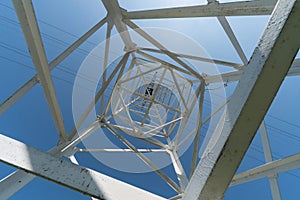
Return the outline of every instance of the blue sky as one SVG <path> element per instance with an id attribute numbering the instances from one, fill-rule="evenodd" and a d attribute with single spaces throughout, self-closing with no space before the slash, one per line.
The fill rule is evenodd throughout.
<path id="1" fill-rule="evenodd" d="M 77 0 L 51 0 L 47 1 L 33 1 L 48 60 L 49 62 L 107 14 L 103 6 L 98 0 L 81 1 Z M 47 151 L 58 143 L 58 138 L 41 86 L 37 85 L 0 117 L 0 133 L 14 138 L 40 150 Z M 0 102 L 2 102 L 34 75 L 35 71 L 20 27 L 11 1 L 5 0 L 0 2 Z M 299 135 L 300 121 L 298 114 L 300 110 L 298 103 L 300 96 L 299 77 L 287 77 L 283 83 L 266 117 L 266 123 L 274 158 L 277 159 L 292 155 L 300 151 L 300 139 Z M 142 27 L 162 27 L 178 31 L 192 38 L 202 45 L 213 58 L 234 62 L 241 63 L 224 32 L 215 18 L 183 20 L 176 19 L 164 20 L 143 20 L 135 22 Z M 72 116 L 72 90 L 77 70 L 89 52 L 104 39 L 106 28 L 102 27 L 99 31 L 60 64 L 52 73 L 57 95 L 62 112 L 67 132 L 71 130 L 74 124 Z M 163 196 L 169 197 L 175 195 L 174 191 L 157 176 L 153 172 L 141 174 L 137 174 L 121 172 L 104 165 L 88 154 L 79 154 L 77 158 L 82 165 L 99 170 L 103 173 Z M 24 188 L 14 195 L 11 199 L 91 199 L 84 195 L 40 178 L 37 178 Z M 268 20 L 267 16 L 259 17 L 232 17 L 228 19 L 240 43 L 249 59 Z M 271 199 L 271 194 L 267 178 L 229 188 L 224 199 Z M 300 170 L 294 170 L 279 174 L 279 183 L 283 199 L 296 200 L 300 195 L 299 185 L 300 181 Z M 241 172 L 265 163 L 259 135 L 257 134 L 238 171 Z M 179 4 L 174 1 L 129 1 L 121 0 L 120 5 L 129 10 L 181 5 L 191 5 L 197 1 L 183 1 Z M 6 176 L 16 169 L 0 162 L 0 179 Z M 172 172 L 172 167 L 168 166 L 162 170 L 176 180 Z M 186 155 L 192 151 L 191 147 L 182 158 L 185 163 L 190 162 Z M 233 90 L 234 84 L 228 88 L 229 94 Z M 209 102 L 204 105 L 209 107 Z"/>

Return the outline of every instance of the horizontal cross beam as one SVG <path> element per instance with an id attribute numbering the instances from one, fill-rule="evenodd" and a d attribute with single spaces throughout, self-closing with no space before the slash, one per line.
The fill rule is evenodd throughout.
<path id="1" fill-rule="evenodd" d="M 270 15 L 274 8 L 277 0 L 255 0 L 253 1 L 232 2 L 228 3 L 211 3 L 207 5 L 191 6 L 186 7 L 168 8 L 151 10 L 135 11 L 128 12 L 123 9 L 123 15 L 124 19 L 148 19 L 171 18 L 181 18 L 204 17 L 229 16 L 240 16 L 263 15 Z"/>
<path id="2" fill-rule="evenodd" d="M 56 157 L 33 148 L 21 142 L 15 140 L 3 135 L 0 135 L 0 145 L 2 149 L 0 153 L 0 161 L 26 171 L 27 172 L 75 190 L 87 195 L 104 200 L 126 199 L 137 200 L 145 199 L 158 200 L 164 200 L 164 198 L 115 179 L 95 171 L 87 168 L 81 167 L 70 162 Z"/>
<path id="3" fill-rule="evenodd" d="M 296 0 L 279 0 L 261 39 L 252 56 L 230 100 L 227 107 L 227 111 L 222 115 L 221 120 L 218 124 L 209 141 L 197 167 L 187 187 L 183 196 L 183 200 L 210 199 L 222 199 L 224 194 L 241 162 L 255 135 L 257 130 L 263 119 L 291 65 L 298 51 L 300 44 L 300 38 L 296 36 L 300 35 L 300 24 L 298 23 L 300 14 L 300 2 Z"/>

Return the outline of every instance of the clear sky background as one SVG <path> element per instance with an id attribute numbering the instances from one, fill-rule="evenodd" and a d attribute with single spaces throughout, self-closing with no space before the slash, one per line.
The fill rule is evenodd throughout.
<path id="1" fill-rule="evenodd" d="M 52 60 L 107 14 L 103 6 L 98 0 L 81 1 L 77 0 L 58 0 L 38 1 L 34 0 L 34 5 L 48 60 Z M 57 144 L 58 138 L 41 86 L 37 85 L 0 117 L 0 133 L 16 139 L 45 152 Z M 2 0 L 0 6 L 0 102 L 2 102 L 34 75 L 36 74 L 20 27 L 11 0 Z M 266 118 L 266 123 L 274 159 L 279 159 L 300 152 L 300 120 L 299 116 L 300 110 L 299 102 L 300 96 L 300 77 L 287 77 L 284 82 L 271 107 Z M 178 31 L 192 38 L 202 45 L 213 58 L 223 60 L 240 63 L 240 60 L 218 22 L 215 18 L 206 18 L 204 19 L 195 19 L 143 20 L 135 22 L 142 27 L 163 27 Z M 66 129 L 70 131 L 74 124 L 72 116 L 72 89 L 76 73 L 81 63 L 90 51 L 104 39 L 106 28 L 102 27 L 99 31 L 52 71 L 53 78 L 58 98 L 61 107 Z M 105 174 L 112 176 L 160 195 L 169 197 L 176 194 L 162 180 L 153 173 L 135 174 L 121 172 L 101 164 L 91 156 L 87 154 L 80 154 L 77 158 L 81 164 L 100 171 Z M 90 199 L 89 197 L 42 179 L 37 178 L 17 193 L 11 199 L 15 200 L 32 199 Z M 268 15 L 258 17 L 229 17 L 228 19 L 249 60 L 268 20 Z M 249 183 L 229 188 L 224 199 L 271 199 L 270 187 L 267 179 L 260 179 Z M 279 174 L 279 183 L 283 199 L 294 200 L 300 199 L 300 169 Z M 176 1 L 172 0 L 162 1 L 156 0 L 148 1 L 129 1 L 121 0 L 120 5 L 128 10 L 148 9 L 162 7 L 190 5 L 203 3 L 206 1 Z M 241 172 L 260 165 L 264 163 L 264 157 L 259 135 L 257 134 L 238 171 Z M 0 162 L 0 180 L 16 169 Z M 170 165 L 162 170 L 168 174 L 171 170 Z M 190 148 L 187 153 L 191 152 Z M 208 102 L 205 106 L 209 106 Z"/>

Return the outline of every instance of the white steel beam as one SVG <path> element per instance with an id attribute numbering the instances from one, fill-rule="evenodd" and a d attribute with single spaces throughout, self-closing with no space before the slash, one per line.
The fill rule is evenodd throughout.
<path id="1" fill-rule="evenodd" d="M 78 165 L 79 165 L 79 164 L 75 156 L 73 155 L 69 157 L 70 161 L 75 164 Z M 90 198 L 93 200 L 99 200 L 93 197 Z"/>
<path id="2" fill-rule="evenodd" d="M 272 162 L 273 160 L 271 149 L 268 136 L 267 130 L 265 124 L 264 120 L 259 127 L 262 144 L 263 149 L 266 163 L 267 162 Z M 272 175 L 274 176 L 270 176 L 268 177 L 270 185 L 272 197 L 273 197 L 273 200 L 281 200 L 281 195 L 278 182 L 278 178 L 277 174 Z"/>
<path id="3" fill-rule="evenodd" d="M 106 81 L 102 86 L 95 96 L 95 99 L 90 102 L 87 108 L 84 112 L 80 117 L 73 128 L 68 136 L 69 141 L 70 140 L 76 135 L 77 131 L 77 130 L 83 123 L 88 115 L 100 98 L 104 93 L 104 92 L 115 76 L 119 70 L 121 71 L 120 73 L 123 71 L 125 67 L 130 54 L 128 51 L 126 54 L 124 54 L 122 58 L 115 68 Z M 119 69 L 121 68 L 121 70 Z"/>
<path id="4" fill-rule="evenodd" d="M 103 154 L 103 152 L 108 153 L 133 153 L 135 152 L 131 149 L 78 149 L 75 151 L 80 152 L 100 152 L 98 153 L 102 152 Z M 142 153 L 159 152 L 165 152 L 163 153 L 168 152 L 164 149 L 137 149 L 138 152 Z"/>
<path id="5" fill-rule="evenodd" d="M 176 151 L 177 150 L 167 150 L 168 154 L 169 153 L 173 166 L 175 172 L 177 176 L 177 178 L 179 182 L 180 186 L 182 189 L 183 190 L 185 189 L 188 183 L 188 179 L 179 157 Z"/>
<path id="6" fill-rule="evenodd" d="M 217 18 L 222 27 L 230 40 L 236 51 L 240 57 L 244 64 L 245 66 L 248 62 L 248 58 L 247 60 L 246 56 L 243 51 L 231 27 L 225 16 L 218 16 Z M 208 0 L 208 3 L 211 4 L 217 4 L 220 3 L 216 0 Z"/>
<path id="7" fill-rule="evenodd" d="M 128 12 L 124 11 L 123 12 L 124 19 L 148 19 L 171 18 L 182 18 L 201 17 L 205 17 L 228 16 L 236 16 L 269 15 L 273 10 L 277 0 L 255 0 L 253 1 L 232 2 L 228 3 L 213 3 L 206 5 L 191 6 L 187 7 L 169 8 L 151 10 L 135 11 Z"/>
<path id="8" fill-rule="evenodd" d="M 233 46 L 238 54 L 244 65 L 246 65 L 248 62 L 248 60 L 246 56 L 235 35 L 230 25 L 225 16 L 218 16 L 217 18 L 231 42 Z"/>
<path id="9" fill-rule="evenodd" d="M 193 174 L 197 165 L 197 160 L 199 157 L 199 145 L 201 133 L 201 128 L 203 124 L 204 124 L 202 120 L 203 114 L 204 92 L 205 94 L 205 84 L 206 83 L 202 82 L 200 91 L 201 91 L 199 99 L 198 110 L 199 108 L 198 114 L 198 118 L 197 118 L 199 122 L 198 122 L 195 135 L 193 149 L 191 165 L 190 170 L 190 176 L 191 178 Z"/>
<path id="10" fill-rule="evenodd" d="M 96 198 L 103 200 L 128 199 L 137 200 L 144 199 L 163 200 L 164 198 L 128 184 L 95 171 L 87 168 L 81 167 L 70 162 L 40 151 L 20 142 L 0 134 L 0 146 L 3 148 L 0 154 L 0 161 L 21 169 L 25 170 L 29 173 L 36 175 L 59 184 Z"/>
<path id="11" fill-rule="evenodd" d="M 300 45 L 300 39 L 298 36 L 300 33 L 300 25 L 298 21 L 300 13 L 300 2 L 296 0 L 279 0 L 263 35 L 250 60 L 240 81 L 227 106 L 227 111 L 222 116 L 221 123 L 218 124 L 212 136 L 188 185 L 183 196 L 183 200 L 194 200 L 199 199 L 203 200 L 210 199 L 222 199 L 224 194 L 227 189 L 255 134 L 291 65 L 298 50 Z"/>
<path id="12" fill-rule="evenodd" d="M 241 77 L 244 73 L 244 70 L 241 69 L 236 71 L 228 72 L 216 75 L 208 75 L 204 77 L 205 83 L 208 84 L 220 82 L 220 81 L 225 82 L 232 82 L 239 81 Z M 221 79 L 220 77 L 221 75 Z"/>
<path id="13" fill-rule="evenodd" d="M 298 58 L 299 59 L 295 59 L 291 67 L 291 68 L 288 73 L 288 76 L 299 76 L 300 74 L 300 59 Z"/>
<path id="14" fill-rule="evenodd" d="M 109 96 L 108 101 L 107 103 L 106 103 L 103 115 L 106 116 L 107 112 L 108 112 L 111 105 L 112 98 L 113 92 L 112 90 Z M 121 68 L 119 73 L 114 84 L 114 88 L 116 85 L 118 81 L 119 83 L 119 81 L 123 75 L 126 65 L 125 63 L 122 68 Z M 133 54 L 131 54 L 132 58 L 131 62 L 129 66 L 128 70 L 132 70 L 131 69 L 133 66 L 136 59 L 135 60 L 135 55 Z"/>
<path id="15" fill-rule="evenodd" d="M 230 62 L 219 60 L 208 58 L 191 55 L 184 54 L 180 54 L 170 51 L 168 51 L 169 54 L 173 54 L 174 56 L 179 57 L 195 60 L 201 61 L 204 62 L 212 63 L 220 65 L 232 67 L 238 69 L 240 69 L 245 65 L 241 64 Z M 142 50 L 159 53 L 164 54 L 167 50 L 162 51 L 162 50 L 155 49 L 149 48 L 140 48 L 138 49 Z"/>
<path id="16" fill-rule="evenodd" d="M 244 74 L 244 70 L 236 70 L 238 71 L 229 72 L 218 75 L 209 76 L 204 77 L 206 85 L 207 84 L 219 82 L 222 80 L 224 82 L 232 82 L 240 80 L 241 76 Z M 289 70 L 287 74 L 287 76 L 300 76 L 300 59 L 298 58 L 293 61 L 292 65 Z M 222 78 L 222 79 L 220 79 L 220 75 Z"/>
<path id="17" fill-rule="evenodd" d="M 49 68 L 48 63 L 39 30 L 33 6 L 31 1 L 25 0 L 12 0 L 22 29 L 27 43 L 28 48 L 41 83 L 47 102 L 52 115 L 53 120 L 61 140 L 65 141 L 67 138 L 63 120 L 62 115 L 57 98 Z"/>
<path id="18" fill-rule="evenodd" d="M 243 172 L 234 176 L 231 182 L 230 186 L 232 186 L 244 183 L 262 178 L 272 176 L 279 173 L 284 172 L 295 169 L 300 167 L 300 153 L 287 157 L 282 159 L 270 162 L 253 169 Z"/>
<path id="19" fill-rule="evenodd" d="M 77 40 L 66 49 L 53 60 L 49 63 L 49 68 L 50 72 L 53 69 L 60 63 L 85 41 L 106 23 L 106 17 L 105 17 Z M 21 87 L 13 94 L 2 103 L 1 102 L 0 109 L 0 115 L 1 115 L 8 109 L 13 105 L 23 96 L 32 88 L 39 82 L 38 79 L 38 75 L 35 75 Z"/>
<path id="20" fill-rule="evenodd" d="M 146 53 L 139 50 L 135 51 L 140 55 L 146 58 L 155 62 L 157 62 L 170 67 L 176 70 L 181 72 L 195 77 L 198 78 L 199 74 L 197 76 L 191 72 L 178 66 L 172 64 L 166 61 L 159 58 Z"/>
<path id="21" fill-rule="evenodd" d="M 107 24 L 106 36 L 105 45 L 105 49 L 103 65 L 103 70 L 102 81 L 102 85 L 104 85 L 105 84 L 107 71 L 106 72 L 108 65 L 108 58 L 109 54 L 110 44 L 111 31 L 113 27 L 113 24 L 109 21 Z M 103 113 L 104 101 L 104 96 L 102 96 L 100 102 L 100 113 Z"/>
<path id="22" fill-rule="evenodd" d="M 9 97 L 2 103 L 1 102 L 0 109 L 0 116 L 12 106 L 22 97 L 32 88 L 39 82 L 38 77 L 36 74 L 34 77 L 33 77 L 22 86 L 13 94 Z"/>
<path id="23" fill-rule="evenodd" d="M 14 194 L 25 186 L 35 178 L 35 176 L 26 172 L 21 170 L 18 170 L 6 177 L 1 180 L 0 181 L 0 188 L 3 190 L 0 190 L 0 199 L 8 199 Z M 61 143 L 60 145 L 53 148 L 48 152 L 52 155 L 59 156 L 65 156 L 67 157 L 75 153 L 74 147 L 79 143 L 86 137 L 99 127 L 99 125 L 98 121 L 96 121 L 89 126 L 81 131 L 76 135 L 72 139 L 71 141 L 65 143 Z"/>
<path id="24" fill-rule="evenodd" d="M 196 71 L 184 62 L 174 55 L 169 52 L 166 47 L 165 47 L 160 43 L 156 40 L 150 35 L 130 20 L 126 20 L 125 23 L 132 29 L 148 41 L 156 47 L 162 51 L 172 59 L 184 68 L 191 72 L 191 73 L 199 79 L 201 80 L 203 79 L 201 75 Z"/>
<path id="25" fill-rule="evenodd" d="M 33 174 L 30 174 L 22 170 L 16 170 L 16 171 L 7 176 L 1 180 L 0 181 L 0 189 L 1 187 L 0 194 L 0 199 L 8 199 L 21 189 L 26 185 L 32 181 L 35 177 Z"/>
<path id="26" fill-rule="evenodd" d="M 128 140 L 123 137 L 115 130 L 113 126 L 105 121 L 105 118 L 103 122 L 111 132 L 113 134 L 126 146 L 130 149 L 135 152 L 136 156 L 138 157 L 146 164 L 151 168 L 153 169 L 155 173 L 159 175 L 169 186 L 177 192 L 180 193 L 182 193 L 182 191 L 174 181 L 158 168 L 153 164 L 149 158 L 137 150 L 134 145 L 129 142 Z"/>
<path id="27" fill-rule="evenodd" d="M 75 156 L 73 155 L 69 157 L 70 161 L 75 164 L 78 165 L 79 165 L 79 164 Z M 90 198 L 93 200 L 99 200 L 93 197 Z"/>
<path id="28" fill-rule="evenodd" d="M 122 18 L 121 9 L 117 0 L 102 0 L 102 2 L 106 9 L 107 10 L 109 19 L 113 22 L 123 41 L 125 45 L 125 51 L 130 51 L 136 48 L 136 44 L 133 42 L 129 33 L 126 25 L 122 20 Z"/>

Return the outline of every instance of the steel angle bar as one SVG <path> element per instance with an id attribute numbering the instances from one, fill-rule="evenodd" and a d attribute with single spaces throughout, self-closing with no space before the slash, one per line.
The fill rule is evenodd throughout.
<path id="1" fill-rule="evenodd" d="M 240 16 L 267 15 L 271 14 L 276 4 L 276 0 L 255 0 L 251 1 L 232 2 L 226 3 L 218 3 L 205 5 L 171 8 L 158 9 L 152 10 L 132 11 L 128 12 L 124 10 L 122 13 L 125 20 L 126 19 L 150 19 L 173 18 L 180 18 L 203 17 L 228 16 Z"/>
<path id="2" fill-rule="evenodd" d="M 93 34 L 99 29 L 106 23 L 106 18 L 104 18 L 99 22 L 83 35 L 60 54 L 53 60 L 49 63 L 49 68 L 50 72 L 53 69 L 67 57 L 75 50 Z M 38 77 L 38 75 L 35 75 L 8 98 L 0 105 L 0 115 L 1 115 L 8 109 L 13 105 L 32 88 L 39 82 Z"/>
<path id="3" fill-rule="evenodd" d="M 181 53 L 177 53 L 169 51 L 169 53 L 174 55 L 175 56 L 190 59 L 204 62 L 213 63 L 220 65 L 232 67 L 237 69 L 241 69 L 243 65 L 244 64 L 240 64 L 226 61 L 218 60 L 210 58 L 202 57 L 191 55 L 183 54 Z M 168 51 L 166 50 L 163 51 L 161 50 L 149 48 L 138 48 L 141 50 L 153 52 L 158 53 L 164 54 L 164 51 Z"/>
<path id="4" fill-rule="evenodd" d="M 261 124 L 259 129 L 263 148 L 265 159 L 266 162 L 270 162 L 274 160 L 273 159 L 270 145 L 267 131 L 266 126 L 264 120 Z M 273 200 L 281 200 L 281 195 L 279 186 L 278 181 L 278 174 L 273 174 L 275 175 L 271 176 L 268 177 L 270 185 L 272 197 L 273 197 Z"/>
<path id="5" fill-rule="evenodd" d="M 183 190 L 185 189 L 188 183 L 188 179 L 187 177 L 184 169 L 177 153 L 175 150 L 167 150 L 171 158 L 174 170 L 177 176 L 177 178 L 180 184 L 180 186 L 182 189 Z"/>
<path id="6" fill-rule="evenodd" d="M 67 138 L 63 120 L 61 111 L 59 105 L 54 86 L 51 74 L 49 68 L 48 63 L 43 45 L 33 6 L 31 1 L 19 0 L 21 1 L 13 0 L 14 7 L 20 23 L 23 33 L 25 37 L 30 54 L 35 68 L 39 77 L 40 82 L 42 86 L 52 117 L 60 138 L 60 140 L 65 141 Z"/>
<path id="7" fill-rule="evenodd" d="M 244 74 L 244 69 L 240 69 L 240 70 L 224 73 L 217 75 L 208 75 L 205 77 L 204 77 L 206 84 L 221 82 L 232 82 L 239 81 L 241 76 Z M 300 74 L 300 60 L 299 58 L 294 60 L 287 74 L 287 76 L 299 76 Z"/>
<path id="8" fill-rule="evenodd" d="M 261 39 L 252 56 L 239 83 L 228 104 L 227 111 L 222 117 L 224 123 L 219 123 L 214 132 L 209 142 L 191 179 L 183 196 L 183 200 L 210 199 L 222 199 L 224 194 L 232 179 L 257 130 L 287 73 L 298 51 L 300 44 L 300 38 L 296 36 L 300 34 L 300 24 L 298 23 L 300 7 L 300 2 L 296 0 L 287 1 L 283 0 L 279 0 Z M 246 134 L 240 134 L 240 130 L 247 130 Z"/>
<path id="9" fill-rule="evenodd" d="M 233 46 L 238 54 L 244 65 L 247 65 L 248 61 L 248 60 L 245 54 L 236 37 L 231 27 L 230 26 L 229 22 L 227 21 L 226 17 L 222 16 L 218 16 L 217 18 L 222 27 L 230 40 Z"/>
<path id="10" fill-rule="evenodd" d="M 143 30 L 134 23 L 133 22 L 129 20 L 125 20 L 125 23 L 136 32 L 152 44 L 159 49 L 163 51 L 163 50 L 167 50 L 166 47 L 165 47 Z M 177 57 L 172 54 L 169 53 L 169 51 L 165 51 L 166 55 L 172 59 L 180 65 L 187 70 L 196 77 L 200 80 L 202 80 L 203 79 L 201 75 L 196 71 L 184 62 Z"/>
<path id="11" fill-rule="evenodd" d="M 114 153 L 126 153 L 131 152 L 129 153 L 133 153 L 135 152 L 131 149 L 77 149 L 77 152 L 97 152 Z M 158 152 L 162 152 L 166 153 L 166 150 L 164 149 L 138 149 L 136 150 L 142 153 Z"/>
<path id="12" fill-rule="evenodd" d="M 18 191 L 28 184 L 29 183 L 35 178 L 35 176 L 26 172 L 22 170 L 17 170 L 0 181 L 0 188 L 2 189 L 0 192 L 0 199 L 8 199 Z M 60 157 L 61 156 L 67 156 L 67 157 L 71 155 L 76 152 L 72 149 L 86 137 L 99 127 L 99 123 L 100 122 L 96 121 L 83 130 L 78 133 L 70 142 L 62 143 L 60 145 L 53 148 L 49 151 L 49 154 Z"/>
<path id="13" fill-rule="evenodd" d="M 107 123 L 104 121 L 103 123 L 107 126 L 114 135 L 125 145 L 130 149 L 135 152 L 137 156 L 151 168 L 153 169 L 155 173 L 156 173 L 173 189 L 177 192 L 180 193 L 182 193 L 182 191 L 180 187 L 170 178 L 159 169 L 144 155 L 135 148 L 128 140 L 123 137 L 108 123 Z"/>
<path id="14" fill-rule="evenodd" d="M 39 176 L 43 178 L 90 196 L 103 200 L 128 199 L 140 200 L 141 199 L 152 199 L 161 200 L 166 199 L 146 191 L 100 173 L 90 169 L 79 166 L 70 162 L 40 151 L 20 142 L 0 134 L 0 146 L 3 148 L 0 154 L 0 161 L 18 168 L 25 170 L 29 173 Z"/>
<path id="15" fill-rule="evenodd" d="M 108 63 L 109 51 L 110 47 L 110 43 L 111 31 L 113 26 L 110 21 L 109 23 L 108 21 L 107 25 L 106 36 L 105 45 L 105 49 L 103 65 L 103 70 L 102 81 L 102 85 L 104 85 L 106 80 L 106 75 L 107 71 L 106 71 Z M 100 102 L 100 113 L 103 113 L 104 96 L 102 96 Z"/>
<path id="16" fill-rule="evenodd" d="M 198 107 L 199 105 L 198 118 L 197 116 L 198 121 L 197 125 L 196 132 L 194 140 L 194 144 L 193 149 L 192 158 L 190 170 L 190 177 L 192 177 L 192 175 L 194 172 L 196 168 L 197 161 L 199 150 L 199 142 L 201 133 L 201 128 L 203 124 L 202 118 L 203 108 L 204 97 L 205 89 L 205 84 L 203 83 L 201 83 L 200 96 L 200 100 Z"/>
<path id="17" fill-rule="evenodd" d="M 133 42 L 129 33 L 126 25 L 122 20 L 122 18 L 121 9 L 117 0 L 102 0 L 102 2 L 106 9 L 107 10 L 109 19 L 113 22 L 122 39 L 125 45 L 125 51 L 131 51 L 136 48 L 136 44 Z"/>
<path id="18" fill-rule="evenodd" d="M 192 76 L 196 78 L 198 78 L 198 76 L 196 76 L 192 73 L 185 69 L 183 69 L 178 66 L 172 64 L 168 62 L 158 58 L 146 53 L 139 50 L 135 51 L 140 55 L 146 57 L 146 58 L 160 63 L 164 65 L 172 68 L 176 70 L 186 74 Z"/>
<path id="19" fill-rule="evenodd" d="M 235 175 L 232 180 L 230 186 L 233 186 L 251 181 L 270 176 L 273 176 L 279 173 L 280 173 L 295 169 L 300 167 L 300 153 L 294 155 L 267 163 L 258 167 L 249 170 Z"/>
<path id="20" fill-rule="evenodd" d="M 112 98 L 113 92 L 113 90 L 110 94 L 109 99 L 106 106 L 105 107 L 105 108 L 103 115 L 104 113 L 104 117 L 108 112 L 111 105 Z M 124 71 L 126 67 L 126 64 L 124 63 L 120 71 L 119 72 L 118 76 L 115 82 L 114 87 L 116 86 L 116 85 L 119 81 L 123 75 Z M 134 64 L 135 58 L 135 57 L 133 57 L 129 67 L 129 71 L 130 69 Z M 131 55 L 133 55 L 132 53 Z"/>
<path id="21" fill-rule="evenodd" d="M 68 138 L 69 140 L 73 138 L 76 134 L 77 130 L 82 124 L 90 112 L 103 94 L 109 84 L 113 79 L 116 74 L 120 69 L 127 61 L 130 53 L 125 53 L 124 55 L 109 77 L 105 83 L 97 93 L 94 100 L 90 103 L 85 111 L 78 120 L 68 136 Z"/>

